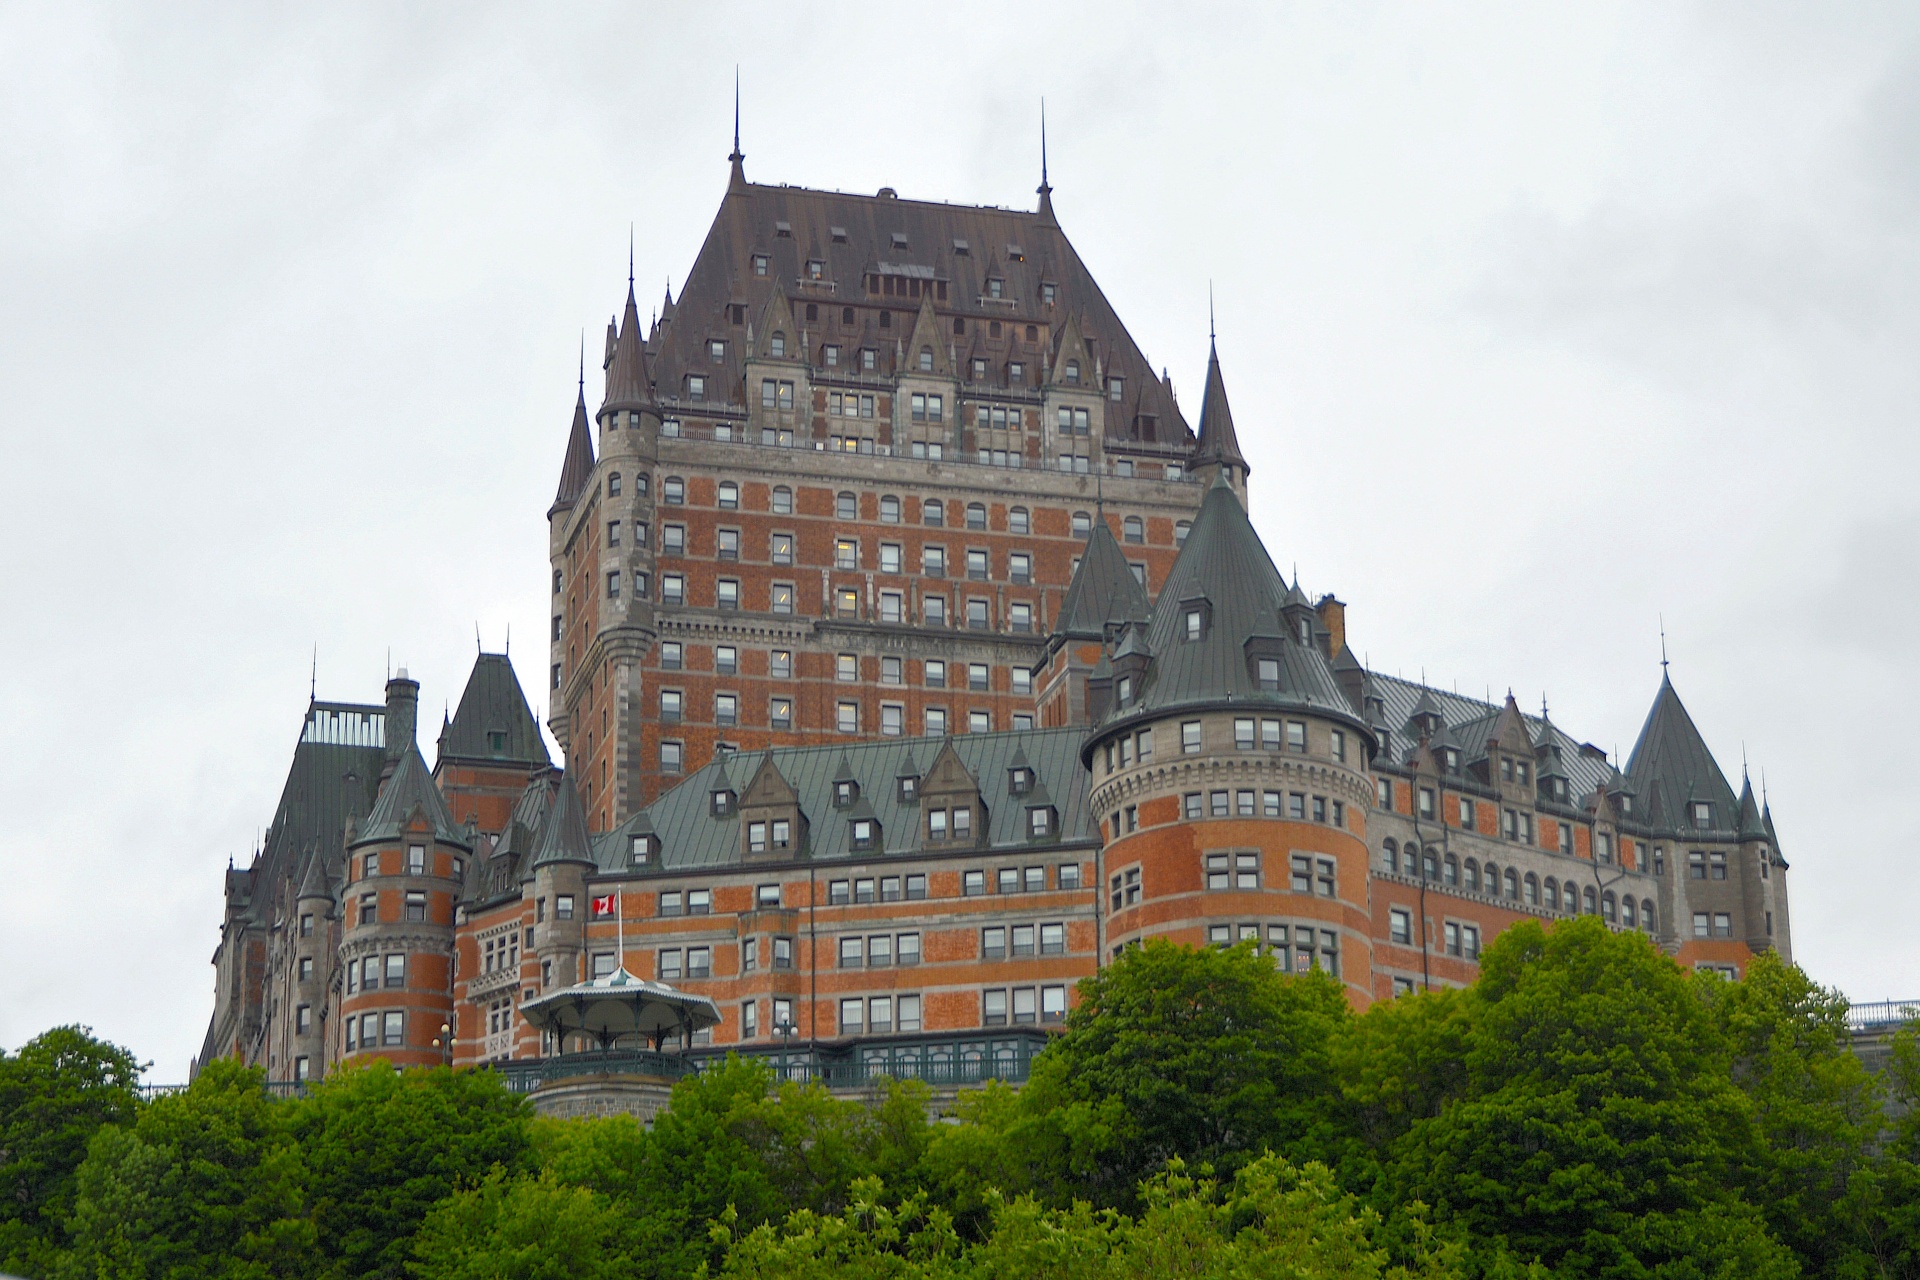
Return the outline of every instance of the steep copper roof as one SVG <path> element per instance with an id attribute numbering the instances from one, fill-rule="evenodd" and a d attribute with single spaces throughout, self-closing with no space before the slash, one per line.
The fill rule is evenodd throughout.
<path id="1" fill-rule="evenodd" d="M 1658 829 L 1676 829 L 1692 827 L 1688 801 L 1703 801 L 1712 803 L 1714 830 L 1734 830 L 1737 822 L 1736 800 L 1731 788 L 1669 680 L 1665 675 L 1639 738 L 1631 753 L 1626 771 L 1650 802 L 1649 822 Z"/>
<path id="2" fill-rule="evenodd" d="M 1107 437 L 1116 444 L 1142 440 L 1190 450 L 1194 438 L 1173 397 L 1146 360 L 1044 202 L 1041 213 L 900 199 L 891 192 L 870 196 L 747 183 L 736 164 L 733 180 L 675 304 L 672 325 L 661 325 L 650 357 L 656 395 L 663 405 L 684 397 L 689 373 L 706 377 L 705 402 L 742 407 L 748 332 L 777 288 L 788 293 L 800 334 L 788 336 L 807 360 L 820 366 L 822 346 L 837 343 L 848 358 L 860 347 L 875 347 L 881 374 L 894 372 L 929 289 L 942 343 L 939 355 L 987 358 L 992 382 L 1005 386 L 1011 360 L 1023 364 L 1020 386 L 1036 389 L 1052 363 L 1052 339 L 1072 316 L 1077 321 L 1101 378 L 1123 378 L 1120 400 L 1103 397 Z M 724 359 L 714 362 L 708 343 L 724 341 Z M 757 255 L 766 258 L 765 275 L 753 270 Z M 754 333 L 755 345 L 764 353 L 767 335 Z M 1053 302 L 1043 302 L 1043 285 L 1052 286 Z"/>
<path id="3" fill-rule="evenodd" d="M 644 347 L 645 337 L 641 328 L 633 286 L 631 279 L 624 310 L 607 365 L 605 398 L 599 412 L 603 415 L 610 410 L 635 410 L 649 408 L 654 400 Z"/>
<path id="4" fill-rule="evenodd" d="M 1198 441 L 1195 453 L 1197 463 L 1226 462 L 1234 464 L 1244 471 L 1248 469 L 1238 443 L 1222 375 L 1216 344 L 1210 343 L 1209 362 L 1201 413 Z"/>
<path id="5" fill-rule="evenodd" d="M 479 654 L 458 708 L 439 740 L 440 759 L 501 760 L 541 766 L 551 763 L 546 746 L 509 659 L 504 654 Z"/>
<path id="6" fill-rule="evenodd" d="M 548 513 L 550 518 L 556 511 L 572 507 L 586 488 L 595 466 L 594 450 L 584 400 L 584 388 L 582 384 L 573 417 L 567 449 L 554 502 Z"/>
<path id="7" fill-rule="evenodd" d="M 561 776 L 558 790 L 548 811 L 531 866 L 535 867 L 558 862 L 592 862 L 592 852 L 583 805 L 570 770 Z"/>
<path id="8" fill-rule="evenodd" d="M 456 824 L 444 797 L 433 780 L 417 747 L 409 746 L 395 771 L 381 789 L 379 797 L 354 841 L 356 845 L 398 837 L 415 812 L 423 814 L 438 840 L 466 846 L 467 836 Z"/>
<path id="9" fill-rule="evenodd" d="M 1146 593 L 1134 576 L 1105 519 L 1094 519 L 1083 554 L 1059 608 L 1054 634 L 1105 639 L 1107 625 L 1147 619 L 1150 611 Z"/>

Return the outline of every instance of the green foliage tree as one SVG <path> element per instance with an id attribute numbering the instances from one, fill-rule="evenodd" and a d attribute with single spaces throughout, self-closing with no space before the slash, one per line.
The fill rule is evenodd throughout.
<path id="1" fill-rule="evenodd" d="M 497 1166 L 512 1174 L 532 1171 L 531 1118 L 524 1100 L 508 1092 L 495 1073 L 442 1068 L 399 1071 L 379 1062 L 331 1074 L 295 1105 L 288 1129 L 300 1145 L 322 1276 L 331 1277 L 401 1277 L 416 1232 L 434 1206 L 461 1186 L 476 1184 Z"/>
<path id="2" fill-rule="evenodd" d="M 1009 1135 L 1009 1149 L 1038 1193 L 1055 1204 L 1079 1196 L 1102 1206 L 1131 1207 L 1139 1184 L 1175 1158 L 1229 1172 L 1266 1149 L 1316 1155 L 1330 1144 L 1338 1093 L 1332 1065 L 1334 1046 L 1352 1018 L 1338 981 L 1320 972 L 1288 979 L 1247 943 L 1230 949 L 1197 949 L 1156 941 L 1132 950 L 1080 985 L 1080 1003 L 1068 1018 L 1065 1032 L 1036 1060 Z"/>
<path id="3" fill-rule="evenodd" d="M 48 1274 L 56 1264 L 74 1199 L 77 1172 L 87 1156 L 90 1141 L 102 1127 L 130 1122 L 139 1105 L 138 1082 L 141 1066 L 128 1051 L 95 1038 L 87 1027 L 63 1026 L 43 1033 L 12 1055 L 0 1054 L 0 1269 L 35 1276 Z"/>
<path id="4" fill-rule="evenodd" d="M 313 1228 L 302 1212 L 299 1159 L 285 1128 L 287 1105 L 270 1099 L 263 1089 L 263 1073 L 227 1060 L 209 1063 L 186 1091 L 153 1101 L 127 1126 L 101 1126 L 78 1173 L 70 1250 L 59 1269 L 62 1275 L 91 1280 L 213 1280 L 250 1280 L 308 1275 L 312 1262 Z"/>
<path id="5" fill-rule="evenodd" d="M 429 1212 L 414 1241 L 414 1258 L 408 1269 L 419 1280 L 621 1280 L 635 1273 L 637 1265 L 632 1253 L 633 1221 L 605 1196 L 547 1170 L 537 1175 L 512 1176 L 496 1167 L 474 1186 L 453 1193 Z"/>
<path id="6" fill-rule="evenodd" d="M 1757 1213 L 1733 1200 L 1730 1179 L 1754 1141 L 1750 1103 L 1732 1083 L 1724 1042 L 1687 976 L 1638 933 L 1613 933 L 1595 916 L 1544 927 L 1529 921 L 1512 926 L 1487 949 L 1470 1001 L 1462 1088 L 1436 1115 L 1414 1121 L 1391 1151 L 1389 1176 L 1397 1203 L 1421 1201 L 1489 1247 L 1506 1246 L 1567 1276 L 1787 1276 L 1799 1274 L 1794 1258 L 1767 1233 Z"/>

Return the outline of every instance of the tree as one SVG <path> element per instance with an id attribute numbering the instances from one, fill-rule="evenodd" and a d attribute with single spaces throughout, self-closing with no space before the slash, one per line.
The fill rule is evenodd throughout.
<path id="1" fill-rule="evenodd" d="M 1227 1173 L 1268 1149 L 1299 1155 L 1318 1155 L 1331 1139 L 1337 1090 L 1332 1068 L 1332 1048 L 1352 1019 L 1339 982 L 1320 972 L 1288 979 L 1249 946 L 1198 949 L 1153 940 L 1080 983 L 1080 1000 L 1061 1035 L 1035 1060 L 1009 1140 L 1036 1188 L 1054 1204 L 1078 1195 L 1102 1206 L 1132 1206 L 1138 1184 L 1176 1158 Z"/>
<path id="2" fill-rule="evenodd" d="M 1733 1157 L 1752 1144 L 1751 1106 L 1731 1081 L 1726 1048 L 1687 976 L 1638 933 L 1613 933 L 1596 916 L 1558 922 L 1550 932 L 1531 920 L 1512 926 L 1488 948 L 1468 1006 L 1463 1088 L 1433 1116 L 1413 1122 L 1392 1151 L 1391 1189 L 1398 1202 L 1423 1201 L 1486 1247 L 1505 1245 L 1570 1277 L 1626 1275 L 1775 1277 L 1798 1274 L 1794 1261 L 1732 1192 Z"/>
<path id="3" fill-rule="evenodd" d="M 530 1114 L 524 1100 L 509 1093 L 493 1071 L 439 1068 L 396 1071 L 383 1061 L 334 1073 L 294 1105 L 289 1128 L 301 1148 L 322 1274 L 329 1277 L 400 1277 L 417 1230 L 433 1206 L 460 1187 L 475 1184 L 497 1166 L 512 1174 L 532 1171 Z"/>
<path id="4" fill-rule="evenodd" d="M 415 1238 L 409 1272 L 420 1280 L 619 1280 L 634 1273 L 636 1263 L 631 1253 L 632 1221 L 603 1195 L 564 1180 L 551 1172 L 513 1177 L 496 1167 L 476 1186 L 453 1193 L 430 1211 Z"/>
<path id="5" fill-rule="evenodd" d="M 142 1067 L 128 1051 L 93 1037 L 88 1027 L 64 1026 L 46 1032 L 24 1045 L 16 1056 L 0 1053 L 0 1269 L 32 1275 L 47 1275 L 55 1264 L 74 1197 L 76 1173 L 87 1156 L 90 1141 L 102 1127 L 131 1121 L 139 1105 L 138 1080 Z"/>
<path id="6" fill-rule="evenodd" d="M 302 1214 L 298 1157 L 284 1129 L 287 1105 L 265 1095 L 263 1072 L 225 1060 L 209 1063 L 186 1091 L 159 1099 L 142 1109 L 131 1125 L 99 1128 L 76 1178 L 77 1196 L 71 1223 L 72 1248 L 60 1271 L 72 1277 L 249 1280 L 307 1275 L 312 1264 L 313 1230 Z"/>

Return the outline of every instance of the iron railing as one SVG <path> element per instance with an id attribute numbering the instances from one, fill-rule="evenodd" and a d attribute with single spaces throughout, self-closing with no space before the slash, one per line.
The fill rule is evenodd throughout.
<path id="1" fill-rule="evenodd" d="M 1851 1005 L 1848 1012 L 1848 1024 L 1851 1029 L 1859 1030 L 1889 1026 L 1920 1018 L 1920 1000 L 1891 1000 L 1878 1002 Z"/>

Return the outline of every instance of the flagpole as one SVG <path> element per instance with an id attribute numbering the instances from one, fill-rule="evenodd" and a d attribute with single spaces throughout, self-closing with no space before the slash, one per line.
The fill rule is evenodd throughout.
<path id="1" fill-rule="evenodd" d="M 617 942 L 617 952 L 616 969 L 623 971 L 625 966 L 622 902 L 623 892 L 616 886 L 614 897 L 616 918 Z"/>

